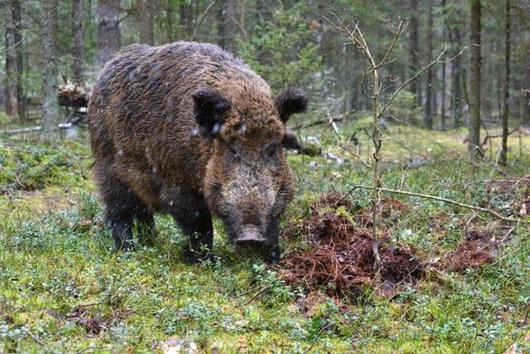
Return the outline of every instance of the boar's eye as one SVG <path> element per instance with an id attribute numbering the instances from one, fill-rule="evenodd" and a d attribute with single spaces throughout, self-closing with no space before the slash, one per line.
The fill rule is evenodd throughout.
<path id="1" fill-rule="evenodd" d="M 231 155 L 236 158 L 240 158 L 241 156 L 239 152 L 235 146 L 231 144 L 226 144 L 227 147 Z"/>
<path id="2" fill-rule="evenodd" d="M 273 159 L 277 157 L 278 153 L 278 145 L 271 145 L 273 146 L 269 146 L 266 150 L 266 156 L 271 159 Z"/>

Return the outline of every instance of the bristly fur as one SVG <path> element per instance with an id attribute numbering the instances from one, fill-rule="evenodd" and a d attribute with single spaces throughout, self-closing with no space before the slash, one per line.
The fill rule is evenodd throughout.
<path id="1" fill-rule="evenodd" d="M 238 234 L 245 223 L 256 223 L 262 226 L 263 233 L 272 232 L 271 244 L 277 244 L 277 223 L 294 191 L 293 180 L 281 146 L 286 130 L 283 124 L 290 114 L 303 111 L 307 102 L 302 90 L 290 88 L 273 101 L 268 84 L 241 61 L 214 45 L 189 42 L 179 42 L 157 47 L 133 45 L 124 49 L 105 65 L 97 80 L 89 106 L 89 126 L 95 163 L 95 174 L 107 211 L 107 217 L 118 248 L 127 247 L 132 237 L 132 225 L 134 221 L 148 224 L 150 231 L 153 227 L 153 212 L 166 212 L 171 214 L 187 234 L 191 236 L 190 249 L 195 255 L 203 244 L 211 248 L 212 235 L 211 212 L 221 216 L 234 236 Z"/>

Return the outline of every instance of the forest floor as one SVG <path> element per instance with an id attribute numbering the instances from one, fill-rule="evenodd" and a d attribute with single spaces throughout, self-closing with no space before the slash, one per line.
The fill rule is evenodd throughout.
<path id="1" fill-rule="evenodd" d="M 515 353 L 530 352 L 530 279 L 529 274 L 530 224 L 505 222 L 491 215 L 424 198 L 384 194 L 381 205 L 381 226 L 383 270 L 378 278 L 370 269 L 371 250 L 365 246 L 370 224 L 370 191 L 352 187 L 371 184 L 371 171 L 362 161 L 369 162 L 369 141 L 362 120 L 333 131 L 328 127 L 318 126 L 303 130 L 304 139 L 322 145 L 322 156 L 288 154 L 297 180 L 297 194 L 284 219 L 284 258 L 279 266 L 270 267 L 256 259 L 240 257 L 226 241 L 222 225 L 216 220 L 215 251 L 217 262 L 187 266 L 179 255 L 185 240 L 169 216 L 157 216 L 158 236 L 154 246 L 127 253 L 112 253 L 110 236 L 104 227 L 102 210 L 90 170 L 92 160 L 86 137 L 47 146 L 39 145 L 30 136 L 0 139 L 0 352 L 139 352 L 181 350 L 224 353 L 243 352 L 333 353 L 362 352 L 480 352 Z M 494 162 L 470 163 L 466 158 L 465 130 L 434 131 L 395 125 L 384 132 L 383 157 L 383 181 L 387 188 L 430 194 L 491 209 L 505 216 L 530 220 L 530 135 L 510 137 L 510 166 L 500 170 Z M 485 144 L 490 160 L 496 161 L 499 138 Z M 359 145 L 353 145 L 351 137 L 355 130 Z"/>

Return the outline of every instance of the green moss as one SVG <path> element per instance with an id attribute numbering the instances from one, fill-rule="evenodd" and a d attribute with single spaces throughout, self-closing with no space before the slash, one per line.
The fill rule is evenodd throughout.
<path id="1" fill-rule="evenodd" d="M 8 141 L 0 147 L 2 188 L 8 185 L 0 199 L 0 351 L 49 352 L 152 352 L 154 345 L 174 337 L 195 341 L 205 353 L 214 347 L 224 354 L 238 351 L 303 353 L 311 348 L 311 352 L 424 352 L 426 347 L 433 352 L 504 352 L 514 343 L 524 349 L 528 329 L 523 325 L 530 294 L 528 264 L 530 232 L 525 225 L 518 225 L 500 249 L 497 262 L 459 275 L 443 269 L 453 281 L 445 283 L 427 275 L 417 286 L 405 288 L 390 300 L 369 291 L 340 300 L 348 307 L 347 312 L 326 297 L 307 313 L 302 307 L 305 291 L 284 284 L 277 272 L 266 267 L 257 259 L 240 257 L 226 242 L 226 236 L 217 219 L 214 251 L 221 259 L 215 264 L 185 265 L 179 255 L 184 238 L 169 216 L 157 216 L 158 236 L 154 246 L 127 253 L 112 253 L 109 233 L 104 229 L 103 214 L 89 171 L 90 154 L 87 142 L 71 142 L 42 147 L 31 141 Z M 431 157 L 441 155 L 444 159 L 419 168 L 402 169 L 398 163 L 385 170 L 383 178 L 385 186 L 444 196 L 471 204 L 481 204 L 488 195 L 483 180 L 498 176 L 490 165 L 473 166 L 460 159 L 453 160 L 454 152 L 466 153 L 458 131 L 437 134 L 415 128 L 390 126 L 390 134 L 410 143 Z M 369 191 L 352 189 L 353 185 L 370 184 L 370 170 L 335 145 L 333 133 L 321 128 L 307 133 L 320 138 L 326 152 L 331 151 L 353 161 L 341 165 L 322 157 L 289 155 L 298 187 L 295 199 L 287 211 L 284 227 L 309 216 L 309 206 L 327 191 L 350 192 L 355 206 L 369 206 Z M 412 244 L 421 255 L 432 260 L 442 257 L 445 251 L 454 249 L 464 235 L 464 225 L 474 216 L 470 211 L 431 200 L 394 196 L 408 206 L 388 236 L 390 242 Z M 383 152 L 384 162 L 410 158 L 410 152 L 386 139 Z M 517 177 L 527 173 L 528 161 L 524 160 L 509 166 L 509 173 Z M 86 319 L 101 321 L 105 327 L 98 335 L 88 333 Z M 472 219 L 504 231 L 488 214 Z M 340 208 L 335 212 L 352 221 L 356 211 Z M 367 139 L 361 138 L 361 154 L 369 154 Z M 81 304 L 87 308 L 86 318 L 80 318 L 76 311 Z M 283 242 L 288 249 L 298 247 L 296 239 Z M 343 125 L 340 129 L 346 141 L 351 125 Z M 435 149 L 432 140 L 441 140 L 446 148 Z M 307 168 L 313 160 L 318 168 Z M 522 144 L 528 147 L 528 137 Z"/>
<path id="2" fill-rule="evenodd" d="M 54 185 L 64 187 L 82 183 L 82 181 L 87 179 L 87 172 L 88 164 L 79 155 L 81 149 L 87 150 L 75 143 L 56 145 L 38 145 L 34 143 L 28 143 L 24 144 L 16 143 L 0 145 L 0 192 L 4 192 L 15 190 L 21 190 L 28 191 L 39 190 Z"/>

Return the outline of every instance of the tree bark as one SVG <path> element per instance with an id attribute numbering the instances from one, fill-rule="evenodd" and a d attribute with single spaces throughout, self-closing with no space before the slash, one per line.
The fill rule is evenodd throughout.
<path id="1" fill-rule="evenodd" d="M 83 17 L 84 13 L 83 8 L 83 0 L 73 0 L 72 15 L 72 30 L 74 35 L 73 56 L 73 65 L 72 69 L 73 75 L 73 80 L 75 84 L 80 85 L 84 85 L 84 55 L 83 40 L 84 34 Z"/>
<path id="2" fill-rule="evenodd" d="M 226 0 L 221 2 L 219 6 L 218 21 L 219 45 L 226 50 L 235 55 L 237 54 L 236 34 L 237 32 L 236 24 L 237 19 L 236 14 L 236 0 Z"/>
<path id="3" fill-rule="evenodd" d="M 445 117 L 446 113 L 446 70 L 446 64 L 445 59 L 442 63 L 442 77 L 441 81 L 442 85 L 441 102 L 441 126 L 442 130 L 446 130 L 446 121 Z M 442 14 L 444 21 L 442 33 L 443 41 L 445 43 L 447 43 L 447 33 L 446 18 L 447 14 L 446 5 L 446 0 L 442 0 L 441 4 L 442 8 Z"/>
<path id="4" fill-rule="evenodd" d="M 5 102 L 5 109 L 6 113 L 12 116 L 16 116 L 21 123 L 25 117 L 25 103 L 23 87 L 23 46 L 21 12 L 20 0 L 9 0 L 4 3 L 5 33 L 5 93 L 6 97 Z"/>
<path id="5" fill-rule="evenodd" d="M 169 42 L 173 42 L 174 40 L 174 10 L 175 10 L 173 1 L 171 0 L 165 0 L 167 1 L 166 6 L 166 33 L 167 41 Z"/>
<path id="6" fill-rule="evenodd" d="M 412 76 L 420 67 L 419 63 L 418 52 L 418 21 L 417 17 L 418 9 L 418 0 L 410 0 L 409 5 L 410 23 L 409 48 L 410 66 L 409 71 L 409 75 Z M 416 98 L 416 105 L 419 106 L 421 105 L 421 98 L 420 89 L 417 80 L 413 80 L 411 84 L 411 91 L 415 94 Z"/>
<path id="7" fill-rule="evenodd" d="M 26 116 L 26 101 L 23 84 L 24 64 L 23 42 L 22 29 L 22 12 L 20 0 L 12 0 L 13 8 L 13 13 L 15 44 L 16 68 L 16 87 L 18 105 L 17 110 L 18 118 L 20 122 L 24 121 Z"/>
<path id="8" fill-rule="evenodd" d="M 504 86 L 503 105 L 502 128 L 502 148 L 500 157 L 500 161 L 501 165 L 506 166 L 507 162 L 508 140 L 508 131 L 509 109 L 509 101 L 510 79 L 510 65 L 511 55 L 510 50 L 511 44 L 510 33 L 511 29 L 510 6 L 510 0 L 505 0 L 505 71 Z"/>
<path id="9" fill-rule="evenodd" d="M 343 90 L 343 112 L 347 117 L 352 113 L 353 109 L 354 92 L 353 89 L 355 86 L 355 82 L 353 79 L 353 74 L 351 69 L 352 65 L 352 55 L 344 44 L 342 47 L 342 59 L 341 63 L 343 76 L 339 80 Z"/>
<path id="10" fill-rule="evenodd" d="M 137 19 L 140 42 L 145 44 L 154 45 L 154 32 L 153 15 L 154 7 L 153 0 L 138 0 L 137 9 Z"/>
<path id="11" fill-rule="evenodd" d="M 424 120 L 424 124 L 425 128 L 429 129 L 433 129 L 433 111 L 432 113 L 433 106 L 432 101 L 433 69 L 431 65 L 427 71 L 426 95 L 426 99 Z M 433 42 L 433 0 L 429 0 L 428 15 L 428 21 L 427 44 L 428 49 L 427 58 L 427 62 L 432 62 Z"/>
<path id="12" fill-rule="evenodd" d="M 119 25 L 119 18 L 120 0 L 98 0 L 97 4 L 98 18 L 97 47 L 97 63 L 98 67 L 102 67 L 120 48 L 121 36 Z"/>
<path id="13" fill-rule="evenodd" d="M 473 162 L 481 156 L 480 143 L 481 99 L 481 0 L 471 0 L 470 17 L 471 17 L 470 40 L 471 61 L 470 74 L 470 110 L 468 147 L 470 158 Z"/>
<path id="14" fill-rule="evenodd" d="M 530 127 L 530 60 L 528 60 L 526 68 L 526 76 L 523 83 L 523 108 L 524 106 L 522 124 L 527 127 Z M 528 48 L 527 58 L 530 58 L 530 45 Z"/>
<path id="15" fill-rule="evenodd" d="M 18 105 L 16 81 L 16 53 L 15 48 L 16 44 L 15 39 L 15 28 L 13 16 L 13 10 L 12 1 L 9 1 L 4 4 L 5 20 L 5 99 L 5 110 L 8 115 L 15 116 L 18 110 Z"/>
<path id="16" fill-rule="evenodd" d="M 179 22 L 181 31 L 181 35 L 182 39 L 187 39 L 192 37 L 193 33 L 193 9 L 192 4 L 187 1 L 181 1 L 179 8 Z"/>
<path id="17" fill-rule="evenodd" d="M 59 135 L 58 125 L 60 121 L 59 113 L 59 109 L 57 97 L 58 81 L 57 54 L 57 46 L 56 42 L 57 30 L 57 0 L 43 0 L 44 11 L 43 16 L 43 52 L 45 65 L 44 72 L 44 88 L 43 111 L 42 129 L 41 134 L 41 139 L 45 141 L 53 141 L 58 139 Z"/>
<path id="18" fill-rule="evenodd" d="M 452 104 L 451 102 L 453 121 L 453 128 L 457 129 L 460 127 L 462 107 L 462 102 L 461 79 L 462 75 L 461 70 L 461 57 L 457 55 L 461 49 L 462 45 L 462 31 L 458 27 L 453 30 L 455 31 L 450 30 L 449 33 L 453 33 L 451 36 L 452 47 L 453 47 L 452 55 L 457 57 L 453 58 L 451 69 L 452 78 L 451 82 Z"/>
<path id="19" fill-rule="evenodd" d="M 437 89 L 438 77 L 438 72 L 437 68 L 433 68 L 433 74 L 431 88 L 431 110 L 433 118 L 433 120 L 435 120 L 437 115 L 438 109 L 438 93 Z M 433 124 L 434 126 L 434 121 Z"/>

